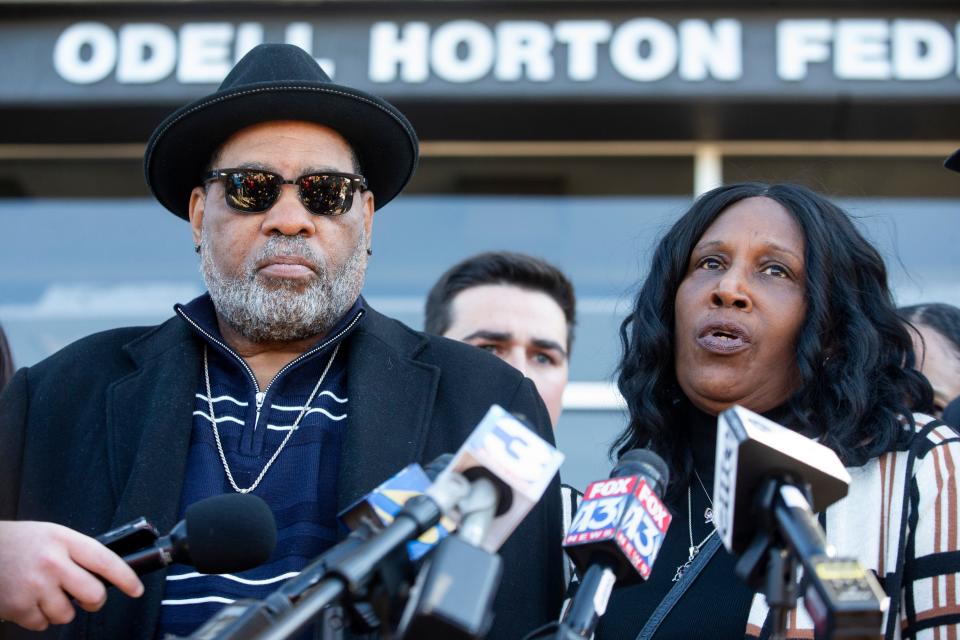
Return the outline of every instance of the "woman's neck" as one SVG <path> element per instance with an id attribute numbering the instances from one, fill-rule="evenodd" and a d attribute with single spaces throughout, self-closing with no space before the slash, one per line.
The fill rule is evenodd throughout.
<path id="1" fill-rule="evenodd" d="M 712 476 L 715 460 L 716 416 L 711 415 L 695 407 L 687 398 L 683 397 L 677 407 L 678 426 L 685 433 L 694 468 L 695 468 L 702 478 Z"/>
<path id="2" fill-rule="evenodd" d="M 676 412 L 677 418 L 676 424 L 685 434 L 692 459 L 693 467 L 706 483 L 708 478 L 712 480 L 715 463 L 717 416 L 705 412 L 693 405 L 686 397 L 682 397 L 678 403 Z M 769 419 L 785 426 L 789 426 L 790 411 L 786 402 L 762 414 Z"/>

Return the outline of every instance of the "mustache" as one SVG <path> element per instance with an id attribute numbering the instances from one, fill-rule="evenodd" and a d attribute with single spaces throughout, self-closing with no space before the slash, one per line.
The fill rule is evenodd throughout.
<path id="1" fill-rule="evenodd" d="M 291 236 L 273 235 L 267 241 L 247 263 L 247 274 L 251 279 L 256 275 L 257 265 L 281 257 L 295 257 L 303 260 L 319 275 L 324 274 L 323 257 L 314 250 L 303 236 Z"/>

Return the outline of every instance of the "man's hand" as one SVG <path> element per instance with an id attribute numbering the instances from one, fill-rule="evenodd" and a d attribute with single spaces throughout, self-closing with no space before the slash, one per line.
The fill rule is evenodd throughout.
<path id="1" fill-rule="evenodd" d="M 92 538 L 60 525 L 43 522 L 0 521 L 0 619 L 10 620 L 29 630 L 42 631 L 52 624 L 65 624 L 73 620 L 75 612 L 71 597 L 84 609 L 91 612 L 99 610 L 106 601 L 107 591 L 97 574 L 131 597 L 139 597 L 143 592 L 143 586 L 136 574 L 120 557 Z"/>

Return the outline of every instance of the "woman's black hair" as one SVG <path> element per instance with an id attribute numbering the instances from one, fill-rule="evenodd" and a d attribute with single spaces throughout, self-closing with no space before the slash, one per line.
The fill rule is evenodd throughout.
<path id="1" fill-rule="evenodd" d="M 944 303 L 926 303 L 900 308 L 898 311 L 903 319 L 913 324 L 920 324 L 928 326 L 947 338 L 959 355 L 960 353 L 960 308 Z"/>
<path id="2" fill-rule="evenodd" d="M 800 185 L 743 183 L 719 187 L 701 196 L 657 245 L 649 272 L 637 296 L 632 313 L 620 325 L 623 354 L 619 369 L 618 386 L 628 405 L 630 422 L 610 448 L 618 456 L 635 447 L 649 447 L 668 461 L 672 476 L 685 484 L 692 464 L 684 433 L 674 423 L 676 406 L 682 395 L 675 376 L 674 353 L 675 295 L 687 272 L 691 251 L 709 226 L 732 204 L 750 197 L 766 197 L 781 204 L 794 217 L 805 237 L 806 317 L 797 336 L 796 357 L 801 383 L 785 405 L 788 426 L 804 433 L 815 433 L 849 466 L 858 466 L 883 453 L 902 446 L 910 437 L 898 418 L 905 417 L 913 426 L 912 411 L 929 411 L 932 407 L 932 388 L 915 369 L 911 339 L 898 315 L 887 282 L 886 266 L 878 252 L 858 231 L 847 214 L 824 197 Z"/>

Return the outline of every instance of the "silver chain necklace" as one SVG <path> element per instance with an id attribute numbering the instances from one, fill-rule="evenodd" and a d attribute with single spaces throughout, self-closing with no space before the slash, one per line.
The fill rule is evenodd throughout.
<path id="1" fill-rule="evenodd" d="M 705 495 L 708 501 L 708 505 L 704 512 L 704 516 L 705 524 L 711 524 L 713 519 L 712 503 L 712 499 L 703 482 L 695 468 L 694 469 L 695 476 Z"/>
<path id="2" fill-rule="evenodd" d="M 267 462 L 251 486 L 245 489 L 238 486 L 230 470 L 221 442 L 214 412 L 209 372 L 207 346 L 204 347 L 204 373 L 209 413 L 218 452 L 229 483 L 236 492 L 243 494 L 251 492 L 258 486 L 293 434 L 297 430 L 302 419 L 306 414 L 321 386 L 338 352 L 340 344 L 339 342 L 335 347 L 313 390 L 301 410 L 288 433 L 279 446 Z"/>
<path id="3" fill-rule="evenodd" d="M 689 568 L 705 543 L 716 533 L 716 529 L 712 528 L 709 534 L 698 544 L 694 544 L 692 528 L 692 491 L 690 485 L 688 485 L 687 495 L 688 509 L 688 527 L 689 537 L 688 560 L 684 563 L 678 566 L 671 582 L 676 582 L 680 580 L 685 571 Z M 712 523 L 712 500 L 695 468 L 694 473 L 700 485 L 707 497 L 708 505 L 704 512 L 704 518 L 706 523 Z"/>

